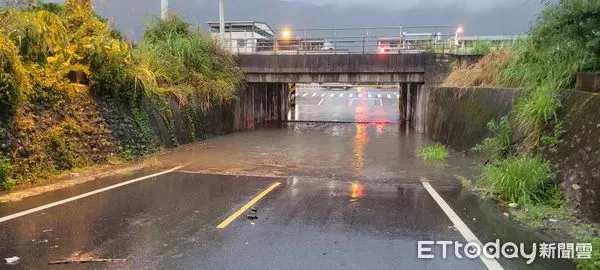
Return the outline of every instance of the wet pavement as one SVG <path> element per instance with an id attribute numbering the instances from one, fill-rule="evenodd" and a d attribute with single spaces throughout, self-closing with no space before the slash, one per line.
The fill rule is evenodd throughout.
<path id="1" fill-rule="evenodd" d="M 483 201 L 461 188 L 454 175 L 469 175 L 475 161 L 453 151 L 447 164 L 423 162 L 417 155 L 418 149 L 432 143 L 425 136 L 409 132 L 393 118 L 384 118 L 376 123 L 290 123 L 214 138 L 200 144 L 184 146 L 160 157 L 181 164 L 190 163 L 179 171 L 137 182 L 0 223 L 0 256 L 22 258 L 16 266 L 0 264 L 0 268 L 19 269 L 71 269 L 90 268 L 141 269 L 404 269 L 486 269 L 480 259 L 441 259 L 441 250 L 433 249 L 437 259 L 417 259 L 417 240 L 465 241 L 442 209 L 422 186 L 421 180 L 427 179 L 481 241 L 543 242 L 552 240 L 540 233 L 530 230 L 507 218 L 494 203 Z M 357 93 L 355 88 L 348 91 L 335 91 L 340 104 L 325 108 L 318 95 L 307 94 L 297 110 L 305 110 L 302 105 L 321 107 L 308 109 L 312 114 L 297 113 L 299 121 L 313 116 L 312 121 L 325 121 L 328 115 L 338 114 L 337 122 L 364 117 L 372 121 L 373 111 L 394 112 L 394 105 L 350 105 L 339 94 Z M 0 203 L 0 217 L 49 203 L 98 188 L 134 178 L 140 175 L 128 175 L 35 196 L 19 202 Z M 247 219 L 247 210 L 222 230 L 215 227 L 276 181 L 282 183 L 255 204 L 257 219 Z M 527 265 L 521 260 L 499 260 L 505 269 L 570 269 L 573 265 L 560 261 L 538 261 L 533 265 Z M 78 264 L 48 266 L 48 261 L 80 258 L 128 259 L 125 263 Z"/>

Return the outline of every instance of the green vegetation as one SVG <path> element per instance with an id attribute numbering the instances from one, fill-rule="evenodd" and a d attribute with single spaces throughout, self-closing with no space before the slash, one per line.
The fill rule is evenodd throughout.
<path id="1" fill-rule="evenodd" d="M 542 150 L 553 151 L 560 142 L 564 131 L 556 112 L 560 107 L 560 90 L 574 86 L 575 73 L 579 71 L 600 69 L 600 37 L 596 33 L 600 27 L 600 2 L 589 0 L 560 0 L 547 5 L 530 31 L 527 39 L 519 42 L 512 48 L 512 52 L 494 61 L 486 61 L 483 65 L 493 65 L 498 75 L 486 82 L 499 86 L 521 88 L 523 92 L 522 96 L 509 114 L 498 122 L 488 123 L 492 135 L 474 149 L 490 153 L 490 161 L 483 175 L 483 181 L 493 186 L 494 191 L 501 199 L 520 200 L 533 204 L 545 202 L 536 198 L 549 198 L 551 194 L 539 194 L 546 192 L 545 183 L 552 182 L 552 176 L 549 172 L 547 163 L 541 160 Z M 534 166 L 527 175 L 521 175 L 521 180 L 503 173 L 504 169 L 520 170 L 522 165 Z M 497 189 L 500 181 L 503 188 Z M 525 192 L 531 195 L 519 195 Z M 460 81 L 456 78 L 452 81 Z"/>
<path id="2" fill-rule="evenodd" d="M 5 189 L 10 188 L 14 184 L 12 180 L 10 178 L 10 171 L 9 173 L 10 167 L 10 161 L 7 157 L 0 156 L 0 188 Z"/>
<path id="3" fill-rule="evenodd" d="M 449 155 L 444 145 L 437 143 L 436 144 L 429 146 L 426 147 L 421 150 L 419 155 L 426 161 L 444 161 L 448 159 Z"/>
<path id="4" fill-rule="evenodd" d="M 577 242 L 582 243 L 592 243 L 592 259 L 575 259 L 575 262 L 578 269 L 593 270 L 600 269 L 600 230 L 588 224 L 583 224 L 574 227 L 573 231 L 571 233 L 575 238 Z"/>
<path id="5" fill-rule="evenodd" d="M 192 31 L 187 23 L 174 16 L 164 20 L 156 20 L 149 25 L 143 40 L 136 48 L 124 40 L 119 32 L 108 27 L 107 21 L 93 13 L 90 0 L 68 0 L 63 4 L 42 4 L 35 1 L 15 1 L 16 8 L 0 8 L 0 125 L 1 135 L 10 134 L 10 140 L 1 140 L 7 146 L 0 150 L 0 182 L 3 189 L 22 182 L 35 182 L 64 170 L 71 170 L 101 163 L 118 163 L 120 158 L 130 159 L 162 148 L 157 126 L 161 126 L 169 132 L 171 146 L 178 144 L 171 107 L 177 102 L 187 126 L 189 141 L 195 140 L 197 132 L 206 133 L 197 126 L 214 106 L 228 106 L 235 98 L 235 92 L 242 82 L 242 75 L 233 58 L 212 38 L 197 31 Z"/>
<path id="6" fill-rule="evenodd" d="M 533 158 L 523 157 L 519 158 L 515 157 L 511 157 L 506 159 L 495 161 L 485 167 L 483 171 L 483 178 L 487 184 L 487 188 L 493 193 L 498 194 L 499 198 L 508 202 L 512 202 L 520 204 L 534 204 L 548 200 L 548 191 L 551 186 L 551 174 L 549 164 L 538 158 Z"/>
<path id="7" fill-rule="evenodd" d="M 491 136 L 473 149 L 488 153 L 490 158 L 482 170 L 480 182 L 487 192 L 504 203 L 517 203 L 517 207 L 511 210 L 513 217 L 539 228 L 559 221 L 575 223 L 577 219 L 567 209 L 564 195 L 555 183 L 549 162 L 544 159 L 545 154 L 556 151 L 556 146 L 563 141 L 564 127 L 556 112 L 561 108 L 561 90 L 574 87 L 576 73 L 580 71 L 600 71 L 600 2 L 593 0 L 560 0 L 546 3 L 546 7 L 540 14 L 536 23 L 529 32 L 527 39 L 516 43 L 509 54 L 499 55 L 493 52 L 477 64 L 469 67 L 456 67 L 451 76 L 447 79 L 447 83 L 456 86 L 477 86 L 488 85 L 523 89 L 522 95 L 510 113 L 499 121 L 493 121 L 488 124 Z M 600 246 L 597 230 L 591 228 L 570 234 L 579 242 L 593 242 L 595 248 L 592 260 L 575 260 L 579 269 L 598 269 L 600 265 L 600 254 L 595 247 Z M 481 76 L 481 70 L 493 71 L 486 77 Z M 491 59 L 491 55 L 502 56 Z"/>
<path id="8" fill-rule="evenodd" d="M 486 152 L 490 154 L 490 159 L 495 161 L 498 160 L 502 160 L 515 154 L 515 150 L 513 149 L 512 136 L 512 131 L 508 117 L 505 116 L 497 123 L 493 121 L 488 122 L 487 126 L 489 130 L 491 135 L 483 140 L 482 142 L 474 147 L 473 150 L 477 152 Z"/>
<path id="9" fill-rule="evenodd" d="M 530 31 L 527 39 L 514 48 L 514 57 L 509 60 L 501 75 L 500 85 L 524 89 L 524 95 L 515 108 L 514 117 L 517 128 L 521 129 L 524 134 L 528 134 L 526 141 L 529 150 L 538 146 L 545 130 L 556 121 L 556 110 L 560 107 L 559 90 L 574 86 L 574 75 L 579 71 L 600 70 L 600 37 L 597 33 L 600 25 L 600 2 L 592 0 L 561 0 L 553 3 L 549 3 L 539 16 L 537 22 Z"/>

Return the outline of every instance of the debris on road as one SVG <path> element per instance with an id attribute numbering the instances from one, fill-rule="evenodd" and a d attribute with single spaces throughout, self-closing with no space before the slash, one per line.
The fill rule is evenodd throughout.
<path id="1" fill-rule="evenodd" d="M 258 216 L 254 213 L 249 213 L 248 212 L 247 217 L 249 220 L 253 220 L 258 219 Z"/>
<path id="2" fill-rule="evenodd" d="M 509 213 L 505 212 L 502 214 L 507 217 L 509 217 Z"/>
<path id="3" fill-rule="evenodd" d="M 69 264 L 82 263 L 115 263 L 124 262 L 128 260 L 126 259 L 80 259 L 78 260 L 64 260 L 52 261 L 47 264 L 50 265 Z"/>
<path id="4" fill-rule="evenodd" d="M 15 256 L 9 258 L 5 258 L 6 264 L 9 265 L 15 265 L 19 263 L 20 259 L 19 257 Z"/>

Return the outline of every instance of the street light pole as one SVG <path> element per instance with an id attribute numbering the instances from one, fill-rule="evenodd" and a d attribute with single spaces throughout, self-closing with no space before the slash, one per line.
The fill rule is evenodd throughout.
<path id="1" fill-rule="evenodd" d="M 161 0 L 161 19 L 166 20 L 168 15 L 168 0 Z"/>
<path id="2" fill-rule="evenodd" d="M 224 43 L 225 39 L 225 31 L 224 12 L 224 0 L 219 0 L 219 14 L 220 32 L 220 38 L 223 43 Z"/>
<path id="3" fill-rule="evenodd" d="M 455 45 L 457 46 L 459 45 L 458 36 L 458 35 L 464 31 L 464 28 L 461 26 L 460 26 L 456 29 L 455 36 Z"/>

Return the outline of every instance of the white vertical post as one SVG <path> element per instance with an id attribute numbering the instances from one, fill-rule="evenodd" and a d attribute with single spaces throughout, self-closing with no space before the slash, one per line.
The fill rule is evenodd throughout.
<path id="1" fill-rule="evenodd" d="M 220 38 L 222 42 L 225 42 L 225 31 L 224 12 L 224 0 L 219 0 L 219 14 L 220 32 Z"/>
<path id="2" fill-rule="evenodd" d="M 168 0 L 161 0 L 161 19 L 166 20 L 168 15 Z"/>

